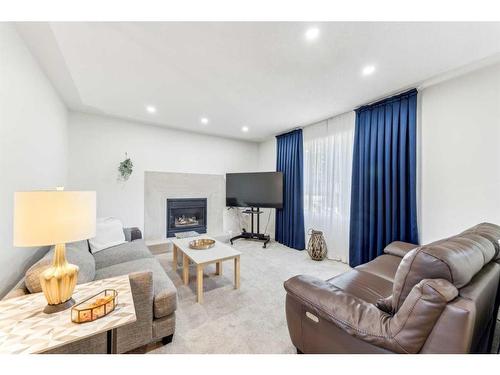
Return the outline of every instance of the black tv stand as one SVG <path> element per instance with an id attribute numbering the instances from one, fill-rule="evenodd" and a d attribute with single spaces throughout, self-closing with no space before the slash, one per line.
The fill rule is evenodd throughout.
<path id="1" fill-rule="evenodd" d="M 248 209 L 242 212 L 251 215 L 251 231 L 247 232 L 244 228 L 241 234 L 234 237 L 230 239 L 230 243 L 233 244 L 233 241 L 239 239 L 251 239 L 260 241 L 264 241 L 263 248 L 266 248 L 266 246 L 270 241 L 270 236 L 268 235 L 259 233 L 260 231 L 260 214 L 264 213 L 257 207 L 257 208 L 252 207 L 251 209 Z M 256 215 L 257 219 L 256 232 L 254 232 L 254 215 Z"/>

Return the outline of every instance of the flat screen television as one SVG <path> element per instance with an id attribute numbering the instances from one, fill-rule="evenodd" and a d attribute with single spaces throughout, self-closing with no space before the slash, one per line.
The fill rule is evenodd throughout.
<path id="1" fill-rule="evenodd" d="M 255 173 L 230 173 L 226 174 L 226 206 L 231 207 L 250 207 L 273 208 L 283 208 L 283 172 L 257 172 Z"/>

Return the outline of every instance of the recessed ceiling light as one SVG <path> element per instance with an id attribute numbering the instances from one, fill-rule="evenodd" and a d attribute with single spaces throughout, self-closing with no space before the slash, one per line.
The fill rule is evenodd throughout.
<path id="1" fill-rule="evenodd" d="M 317 27 L 314 27 L 310 28 L 306 31 L 305 36 L 307 40 L 312 41 L 318 38 L 320 33 L 320 31 Z"/>
<path id="2" fill-rule="evenodd" d="M 375 70 L 375 66 L 371 65 L 367 65 L 369 66 L 365 66 L 362 71 L 362 74 L 365 76 L 373 74 Z"/>
<path id="3" fill-rule="evenodd" d="M 154 106 L 150 105 L 146 106 L 146 108 L 147 112 L 152 113 L 156 113 L 156 108 Z"/>
<path id="4" fill-rule="evenodd" d="M 241 129 L 242 132 L 248 132 L 249 130 L 250 129 L 246 126 L 243 126 Z"/>
<path id="5" fill-rule="evenodd" d="M 209 119 L 205 117 L 202 117 L 200 120 L 201 123 L 205 125 L 209 123 Z"/>

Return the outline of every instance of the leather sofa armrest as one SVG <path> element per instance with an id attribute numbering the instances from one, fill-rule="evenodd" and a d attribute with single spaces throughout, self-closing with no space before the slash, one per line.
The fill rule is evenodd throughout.
<path id="1" fill-rule="evenodd" d="M 418 353 L 425 342 L 446 304 L 458 295 L 457 289 L 448 281 L 440 279 L 429 279 L 423 280 L 414 287 L 397 313 L 393 316 L 380 310 L 374 305 L 345 292 L 333 285 L 315 277 L 301 275 L 292 278 L 285 282 L 285 288 L 288 294 L 299 301 L 306 308 L 306 312 L 315 315 L 332 323 L 349 334 L 374 345 L 385 348 L 398 353 Z"/>
<path id="2" fill-rule="evenodd" d="M 131 227 L 127 228 L 123 228 L 123 229 L 125 236 L 126 241 L 130 242 L 142 238 L 142 233 L 140 229 L 136 227 Z"/>
<path id="3" fill-rule="evenodd" d="M 403 258 L 407 253 L 417 247 L 418 247 L 418 245 L 401 241 L 395 241 L 387 245 L 384 249 L 384 253 L 396 256 Z"/>

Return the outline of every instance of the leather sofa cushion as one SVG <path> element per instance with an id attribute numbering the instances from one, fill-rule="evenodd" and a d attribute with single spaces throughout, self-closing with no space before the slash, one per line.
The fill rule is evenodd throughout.
<path id="1" fill-rule="evenodd" d="M 94 258 L 88 249 L 88 244 L 86 240 L 66 244 L 66 258 L 69 263 L 79 266 L 79 269 L 77 283 L 78 284 L 86 283 L 94 280 L 96 267 Z M 29 268 L 26 272 L 24 281 L 26 287 L 30 293 L 38 293 L 42 291 L 40 280 L 40 276 L 46 269 L 50 267 L 53 261 L 53 256 L 55 250 L 53 245 L 45 256 Z"/>
<path id="2" fill-rule="evenodd" d="M 153 276 L 153 287 L 154 301 L 153 303 L 154 317 L 159 318 L 169 315 L 175 311 L 177 306 L 177 291 L 173 283 L 167 275 L 161 265 L 154 257 L 149 258 L 139 259 L 117 264 L 96 270 L 96 280 L 104 279 L 117 276 L 124 275 L 136 272 L 147 271 L 152 272 Z"/>
<path id="3" fill-rule="evenodd" d="M 394 241 L 388 245 L 384 248 L 384 253 L 386 254 L 393 255 L 397 256 L 401 258 L 405 256 L 408 252 L 417 247 L 418 247 L 418 245 L 401 241 Z"/>
<path id="4" fill-rule="evenodd" d="M 482 223 L 466 230 L 461 234 L 471 233 L 475 233 L 480 235 L 486 238 L 491 241 L 495 248 L 496 252 L 495 259 L 500 259 L 500 226 L 490 223 Z"/>
<path id="5" fill-rule="evenodd" d="M 288 297 L 294 298 L 302 304 L 304 309 L 317 317 L 317 321 L 326 320 L 342 329 L 351 335 L 355 336 L 364 341 L 398 353 L 417 353 L 421 349 L 433 327 L 449 301 L 453 300 L 458 295 L 458 291 L 452 284 L 445 280 L 423 280 L 415 286 L 398 312 L 392 316 L 376 308 L 372 303 L 368 303 L 360 298 L 320 279 L 309 276 L 300 275 L 287 280 L 284 285 L 287 292 L 287 304 L 290 299 Z M 302 334 L 303 343 L 315 338 L 309 338 Z M 301 321 L 307 319 L 303 314 Z"/>
<path id="6" fill-rule="evenodd" d="M 95 261 L 96 269 L 99 269 L 111 266 L 117 264 L 139 259 L 149 258 L 153 258 L 153 256 L 147 247 L 143 239 L 139 239 L 131 242 L 127 242 L 122 244 L 105 249 L 93 254 Z"/>
<path id="7" fill-rule="evenodd" d="M 444 279 L 454 284 L 456 288 L 461 288 L 469 282 L 495 254 L 494 245 L 484 237 L 474 233 L 465 233 L 411 250 L 402 260 L 398 268 L 394 281 L 392 304 L 394 313 L 398 310 L 413 287 L 423 279 Z"/>
<path id="8" fill-rule="evenodd" d="M 357 266 L 356 269 L 362 271 L 370 273 L 380 277 L 393 283 L 395 275 L 402 258 L 394 255 L 384 254 L 367 263 Z"/>
<path id="9" fill-rule="evenodd" d="M 326 281 L 329 283 L 340 289 L 369 303 L 375 304 L 379 299 L 387 297 L 391 294 L 393 286 L 392 282 L 373 274 L 355 269 L 347 272 Z"/>

